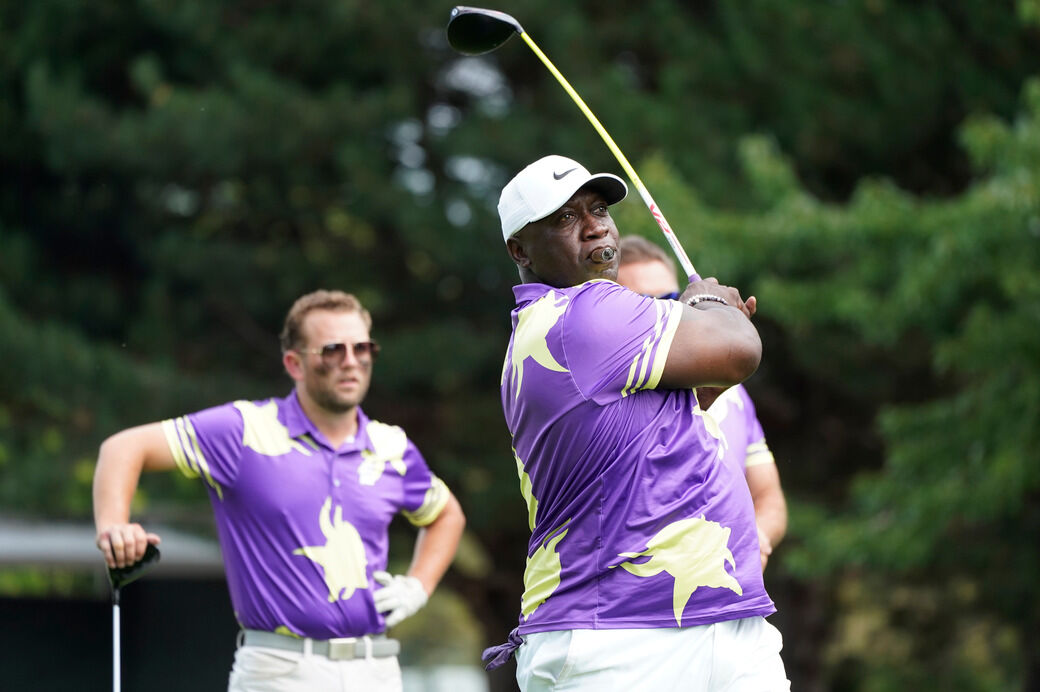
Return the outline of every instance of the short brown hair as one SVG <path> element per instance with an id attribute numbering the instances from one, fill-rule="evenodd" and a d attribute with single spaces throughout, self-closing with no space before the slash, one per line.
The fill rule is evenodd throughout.
<path id="1" fill-rule="evenodd" d="M 674 260 L 661 247 L 638 235 L 630 235 L 621 238 L 619 243 L 620 265 L 635 263 L 659 261 L 669 267 L 673 274 L 677 271 Z"/>
<path id="2" fill-rule="evenodd" d="M 370 314 L 354 295 L 337 290 L 317 290 L 300 297 L 294 302 L 287 315 L 280 336 L 280 343 L 283 352 L 290 350 L 297 346 L 301 338 L 301 327 L 306 315 L 315 310 L 324 310 L 350 312 L 355 312 L 360 315 L 367 329 L 372 330 L 372 320 Z"/>

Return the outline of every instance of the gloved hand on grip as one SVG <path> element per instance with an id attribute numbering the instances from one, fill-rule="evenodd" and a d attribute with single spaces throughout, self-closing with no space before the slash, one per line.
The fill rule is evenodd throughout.
<path id="1" fill-rule="evenodd" d="M 374 600 L 377 611 L 384 614 L 387 628 L 392 627 L 419 611 L 427 602 L 428 596 L 420 580 L 412 576 L 394 575 L 384 571 L 377 571 L 373 573 L 373 579 L 383 587 L 374 591 Z"/>

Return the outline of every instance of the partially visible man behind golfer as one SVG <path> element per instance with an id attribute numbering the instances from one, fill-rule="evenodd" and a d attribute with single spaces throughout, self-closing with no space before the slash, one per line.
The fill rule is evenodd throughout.
<path id="1" fill-rule="evenodd" d="M 531 530 L 520 623 L 506 644 L 485 651 L 490 668 L 501 664 L 516 650 L 518 681 L 522 690 L 715 690 L 761 692 L 790 689 L 780 656 L 781 636 L 764 618 L 775 610 L 763 584 L 751 495 L 739 469 L 718 459 L 718 442 L 695 398 L 693 387 L 736 385 L 755 371 L 761 356 L 761 341 L 751 321 L 756 301 L 712 279 L 690 283 L 678 301 L 648 299 L 618 285 L 618 231 L 607 209 L 627 195 L 627 186 L 613 174 L 592 175 L 575 160 L 550 155 L 527 166 L 503 188 L 499 204 L 503 238 L 523 282 L 514 289 L 517 304 L 502 376 L 502 400 Z"/>
<path id="2" fill-rule="evenodd" d="M 787 507 L 774 457 L 766 441 L 765 434 L 750 396 L 742 383 L 720 392 L 717 388 L 701 388 L 697 390 L 698 400 L 718 425 L 720 435 L 720 456 L 741 466 L 752 497 L 759 540 L 762 569 L 766 567 L 769 557 L 785 535 L 787 526 Z M 661 298 L 679 298 L 679 289 L 674 261 L 663 249 L 641 236 L 629 235 L 621 238 L 619 243 L 620 261 L 617 279 L 618 283 L 640 294 Z M 705 395 L 711 398 L 707 403 Z"/>
<path id="3" fill-rule="evenodd" d="M 402 690 L 397 641 L 385 637 L 382 632 L 422 608 L 454 556 L 466 520 L 456 500 L 400 428 L 368 418 L 361 408 L 379 347 L 370 337 L 371 317 L 352 294 L 323 290 L 300 297 L 290 309 L 281 334 L 282 364 L 296 386 L 289 396 L 259 401 L 237 401 L 180 417 L 124 430 L 102 443 L 94 478 L 94 510 L 98 545 L 109 567 L 130 565 L 141 558 L 148 543 L 158 543 L 159 537 L 130 522 L 130 507 L 141 471 L 177 470 L 204 483 L 213 506 L 233 608 L 244 633 L 230 676 L 229 690 L 269 690 L 283 692 L 362 690 Z M 387 574 L 389 524 L 398 511 L 420 529 L 408 575 Z"/>

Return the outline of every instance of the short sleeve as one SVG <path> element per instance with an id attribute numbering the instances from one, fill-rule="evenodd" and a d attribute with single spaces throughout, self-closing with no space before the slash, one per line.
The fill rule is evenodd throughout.
<path id="1" fill-rule="evenodd" d="M 563 345 L 567 362 L 576 386 L 583 396 L 603 405 L 627 396 L 640 390 L 657 388 L 680 318 L 683 307 L 678 302 L 644 297 L 612 282 L 591 282 L 573 296 L 564 319 Z"/>
<path id="2" fill-rule="evenodd" d="M 402 513 L 409 522 L 418 527 L 426 526 L 435 521 L 446 505 L 451 494 L 444 482 L 431 472 L 418 449 L 409 440 L 404 458 L 406 469 L 404 479 L 404 495 Z"/>
<path id="3" fill-rule="evenodd" d="M 244 424 L 242 416 L 232 403 L 162 421 L 161 425 L 171 452 L 180 471 L 188 478 L 200 478 L 215 491 L 218 497 L 223 499 L 223 488 L 232 486 L 238 472 L 238 463 L 241 457 Z"/>
<path id="4" fill-rule="evenodd" d="M 766 442 L 764 431 L 757 417 L 755 406 L 745 388 L 740 386 L 740 395 L 743 402 L 743 409 L 741 414 L 744 418 L 747 433 L 746 438 L 747 445 L 745 450 L 744 463 L 745 468 L 758 465 L 776 463 L 773 455 Z"/>

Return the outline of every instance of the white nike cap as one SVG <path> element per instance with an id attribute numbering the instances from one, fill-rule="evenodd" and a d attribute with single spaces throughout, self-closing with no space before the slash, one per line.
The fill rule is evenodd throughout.
<path id="1" fill-rule="evenodd" d="M 612 205 L 624 199 L 628 190 L 626 184 L 618 177 L 608 173 L 590 174 L 586 168 L 572 159 L 557 155 L 548 155 L 532 163 L 522 170 L 503 188 L 498 205 L 504 241 L 530 223 L 547 217 L 566 203 L 576 191 L 585 186 L 591 187 L 603 195 L 608 204 Z"/>

